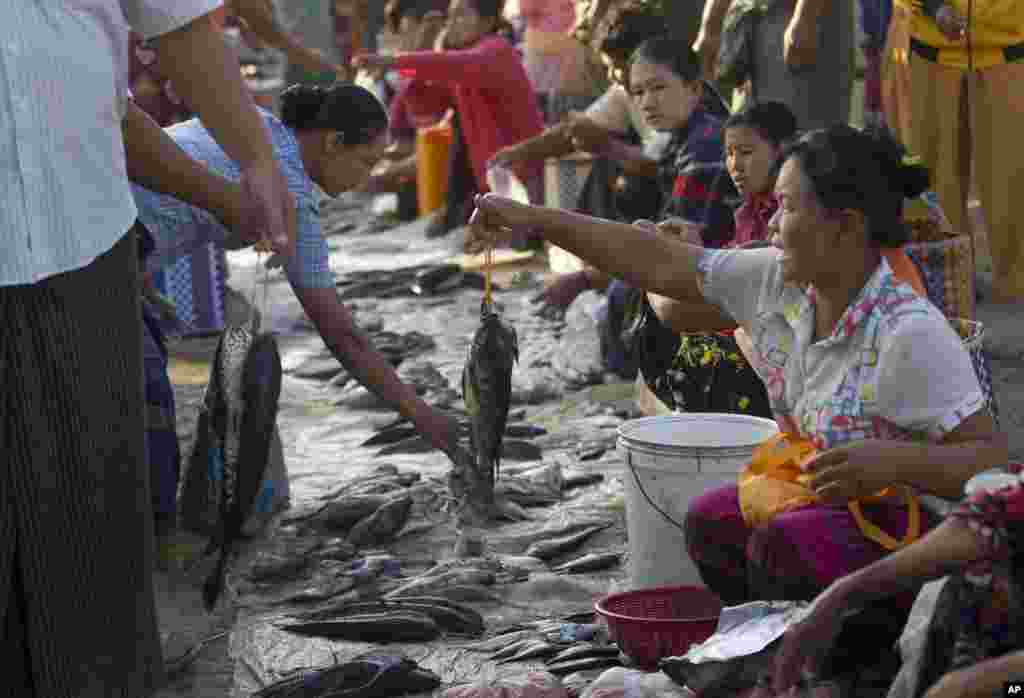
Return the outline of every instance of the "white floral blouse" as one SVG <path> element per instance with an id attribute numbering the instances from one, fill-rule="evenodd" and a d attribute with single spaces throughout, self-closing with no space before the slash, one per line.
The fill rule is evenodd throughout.
<path id="1" fill-rule="evenodd" d="M 820 451 L 862 439 L 940 440 L 967 418 L 985 407 L 985 400 L 968 353 L 955 330 L 937 308 L 895 278 L 887 262 L 883 261 L 837 324 L 831 336 L 813 343 L 815 291 L 783 283 L 777 250 L 706 250 L 699 263 L 705 297 L 730 315 L 748 331 L 759 359 L 756 368 L 766 385 L 773 411 L 783 430 L 810 438 Z"/>

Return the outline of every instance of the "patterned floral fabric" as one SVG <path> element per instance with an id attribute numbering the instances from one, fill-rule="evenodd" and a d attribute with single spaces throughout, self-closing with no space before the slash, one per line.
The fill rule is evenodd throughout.
<path id="1" fill-rule="evenodd" d="M 705 272 L 705 294 L 748 329 L 760 359 L 757 369 L 765 383 L 776 419 L 787 429 L 811 439 L 820 451 L 865 438 L 937 440 L 984 406 L 985 401 L 968 354 L 950 324 L 932 304 L 916 295 L 908 285 L 897 283 L 887 262 L 883 260 L 861 293 L 844 312 L 830 337 L 813 343 L 815 294 L 813 287 L 807 291 L 782 283 L 775 250 L 708 250 L 699 265 Z"/>
<path id="2" fill-rule="evenodd" d="M 962 573 L 951 577 L 937 601 L 928 636 L 918 686 L 921 694 L 944 674 L 1008 652 L 1024 648 L 1024 558 L 1024 480 L 994 492 L 978 492 L 968 497 L 953 515 L 980 536 L 985 554 Z M 1020 475 L 1020 465 L 1012 467 Z"/>
<path id="3" fill-rule="evenodd" d="M 985 404 L 976 376 L 961 341 L 940 312 L 906 285 L 898 283 L 884 260 L 828 338 L 813 343 L 815 294 L 782 282 L 775 249 L 756 250 L 706 250 L 697 266 L 703 276 L 705 296 L 747 328 L 759 359 L 756 369 L 766 384 L 772 410 L 782 429 L 811 439 L 820 451 L 863 438 L 938 440 Z M 734 484 L 710 491 L 691 503 L 685 523 L 688 553 L 700 569 L 703 581 L 733 604 L 752 599 L 812 598 L 832 581 L 880 558 L 886 552 L 862 534 L 847 508 L 815 505 L 788 512 L 753 530 L 743 521 Z M 890 535 L 901 536 L 907 525 L 906 508 L 887 501 L 865 509 L 865 515 Z"/>

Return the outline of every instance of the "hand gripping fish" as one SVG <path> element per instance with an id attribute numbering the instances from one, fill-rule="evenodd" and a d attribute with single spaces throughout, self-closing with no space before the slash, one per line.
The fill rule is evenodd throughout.
<path id="1" fill-rule="evenodd" d="M 518 359 L 518 342 L 515 330 L 502 322 L 485 296 L 481 309 L 481 324 L 474 336 L 462 377 L 463 396 L 470 419 L 470 448 L 473 462 L 457 468 L 453 482 L 453 493 L 458 500 L 464 500 L 479 517 L 490 518 L 494 515 L 494 485 L 497 478 L 504 432 L 507 420 L 511 396 L 511 376 L 514 364 Z"/>
<path id="2" fill-rule="evenodd" d="M 205 403 L 212 413 L 214 438 L 220 442 L 223 464 L 223 481 L 219 491 L 219 515 L 217 525 L 205 554 L 210 555 L 219 549 L 220 556 L 216 566 L 203 585 L 203 600 L 208 611 L 213 609 L 225 583 L 226 567 L 253 507 L 264 479 L 269 455 L 270 443 L 276 418 L 281 387 L 281 363 L 276 341 L 272 333 L 257 334 L 257 324 L 253 322 L 252 326 L 231 326 L 224 331 L 217 348 Z"/>

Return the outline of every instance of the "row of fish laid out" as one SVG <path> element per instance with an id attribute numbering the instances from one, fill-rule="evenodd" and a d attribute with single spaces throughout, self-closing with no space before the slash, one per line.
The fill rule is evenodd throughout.
<path id="1" fill-rule="evenodd" d="M 592 552 L 553 566 L 551 560 L 569 555 L 589 538 L 605 528 L 607 524 L 573 524 L 562 528 L 539 532 L 528 550 L 537 555 L 484 555 L 443 561 L 399 559 L 387 554 L 369 555 L 343 561 L 354 556 L 355 546 L 343 539 L 329 539 L 318 545 L 305 547 L 293 556 L 264 553 L 256 558 L 249 570 L 248 580 L 258 585 L 293 582 L 311 567 L 317 565 L 313 578 L 299 590 L 287 592 L 276 599 L 278 604 L 304 604 L 328 602 L 344 604 L 359 600 L 399 599 L 411 596 L 437 596 L 458 603 L 502 603 L 502 597 L 489 588 L 525 581 L 535 574 L 573 574 L 592 573 L 617 567 L 622 561 L 623 553 L 618 551 Z M 428 567 L 421 574 L 404 576 L 408 570 L 420 566 Z"/>
<path id="2" fill-rule="evenodd" d="M 434 264 L 417 266 L 394 270 L 372 270 L 349 272 L 338 282 L 339 294 L 343 300 L 352 300 L 362 298 L 391 298 L 414 295 L 419 296 L 433 296 L 464 288 L 484 290 L 484 276 L 478 272 L 464 270 L 458 264 Z"/>
<path id="3" fill-rule="evenodd" d="M 279 624 L 280 629 L 296 634 L 342 640 L 372 642 L 382 644 L 397 642 L 424 642 L 436 639 L 443 634 L 477 637 L 484 633 L 485 627 L 483 617 L 475 610 L 442 597 L 428 596 L 411 596 L 399 599 L 382 599 L 334 604 L 330 607 L 301 615 L 290 622 Z"/>
<path id="4" fill-rule="evenodd" d="M 544 662 L 546 671 L 558 676 L 621 665 L 621 654 L 617 645 L 610 641 L 604 628 L 593 624 L 567 624 L 561 621 L 543 621 L 534 624 L 513 626 L 497 633 L 487 640 L 476 643 L 466 649 L 489 654 L 491 660 L 499 664 L 526 662 Z"/>

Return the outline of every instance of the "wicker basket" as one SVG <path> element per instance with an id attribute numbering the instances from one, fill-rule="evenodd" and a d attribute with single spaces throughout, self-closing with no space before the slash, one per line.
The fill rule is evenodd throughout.
<path id="1" fill-rule="evenodd" d="M 962 318 L 952 318 L 950 322 L 961 338 L 969 354 L 989 410 L 998 426 L 999 414 L 994 388 L 990 363 L 984 348 L 985 327 L 982 323 Z"/>
<path id="2" fill-rule="evenodd" d="M 904 250 L 920 271 L 929 298 L 949 319 L 962 318 L 974 321 L 976 305 L 975 271 L 971 238 L 967 235 L 960 235 L 940 241 L 909 243 Z"/>

